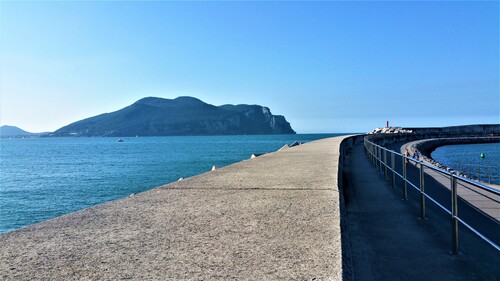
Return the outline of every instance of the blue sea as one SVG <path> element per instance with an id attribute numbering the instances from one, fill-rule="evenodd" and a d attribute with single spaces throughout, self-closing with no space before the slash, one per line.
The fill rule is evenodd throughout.
<path id="1" fill-rule="evenodd" d="M 461 171 L 473 178 L 489 183 L 500 185 L 500 143 L 489 143 L 487 144 L 475 144 L 453 145 L 445 146 L 437 148 L 431 155 L 433 159 L 455 170 Z M 480 158 L 482 153 L 485 158 Z"/>
<path id="2" fill-rule="evenodd" d="M 265 153 L 275 151 L 284 145 L 295 141 L 306 142 L 341 134 L 300 134 L 296 135 L 224 136 L 196 136 L 123 138 L 124 142 L 117 142 L 117 138 L 46 138 L 0 139 L 0 234 L 99 204 L 124 197 L 184 178 L 210 171 L 212 166 L 222 167 L 248 158 L 254 153 Z"/>

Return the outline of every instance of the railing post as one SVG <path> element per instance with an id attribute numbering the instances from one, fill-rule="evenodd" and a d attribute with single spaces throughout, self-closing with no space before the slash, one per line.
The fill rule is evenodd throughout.
<path id="1" fill-rule="evenodd" d="M 372 152 L 370 143 L 368 143 L 366 148 L 367 150 L 368 155 L 371 161 L 372 159 Z"/>
<path id="2" fill-rule="evenodd" d="M 383 168 L 382 163 L 383 163 L 382 156 L 382 149 L 383 148 L 379 147 L 379 172 L 381 173 L 383 172 Z"/>
<path id="3" fill-rule="evenodd" d="M 481 181 L 481 178 L 480 167 L 478 164 L 477 168 L 478 167 L 477 171 L 479 172 L 477 172 L 478 176 L 478 180 Z"/>
<path id="4" fill-rule="evenodd" d="M 384 149 L 383 152 L 384 150 L 384 172 L 385 180 L 387 180 L 387 150 Z"/>
<path id="5" fill-rule="evenodd" d="M 372 164 L 375 164 L 375 148 L 372 143 L 370 147 L 371 155 Z"/>
<path id="6" fill-rule="evenodd" d="M 424 167 L 421 163 L 420 165 L 420 215 L 421 219 L 425 219 L 425 198 L 424 179 Z M 418 163 L 417 161 L 416 163 Z"/>
<path id="7" fill-rule="evenodd" d="M 407 159 L 403 156 L 402 157 L 403 175 L 403 182 L 404 186 L 403 188 L 404 200 L 408 200 L 407 193 L 407 162 L 406 164 Z"/>
<path id="8" fill-rule="evenodd" d="M 373 144 L 372 146 L 372 158 L 373 164 L 377 167 L 378 167 L 376 161 L 376 148 Z"/>
<path id="9" fill-rule="evenodd" d="M 391 160 L 392 176 L 392 187 L 395 188 L 395 153 L 391 153 Z"/>
<path id="10" fill-rule="evenodd" d="M 490 185 L 491 183 L 491 179 L 493 172 L 491 170 L 491 166 L 490 168 L 487 174 L 488 174 L 489 181 L 488 182 Z"/>
<path id="11" fill-rule="evenodd" d="M 377 160 L 376 158 L 377 164 L 377 169 L 379 173 L 381 169 L 381 165 L 380 160 L 381 159 L 380 155 L 381 155 L 380 149 L 381 148 L 377 147 L 377 158 L 376 156 Z"/>
<path id="12" fill-rule="evenodd" d="M 457 180 L 452 173 L 451 178 L 451 190 L 452 196 L 451 200 L 452 204 L 452 253 L 455 255 L 459 254 L 458 253 L 458 221 L 457 217 L 458 217 L 457 184 Z"/>

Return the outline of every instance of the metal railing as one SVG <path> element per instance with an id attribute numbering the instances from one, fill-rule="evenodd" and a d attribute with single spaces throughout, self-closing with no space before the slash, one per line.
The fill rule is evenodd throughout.
<path id="1" fill-rule="evenodd" d="M 458 216 L 458 201 L 460 197 L 457 194 L 458 181 L 477 187 L 481 192 L 485 192 L 491 195 L 490 199 L 500 195 L 500 191 L 493 188 L 445 170 L 439 168 L 388 149 L 370 141 L 365 136 L 364 145 L 368 156 L 379 172 L 383 173 L 387 181 L 388 179 L 388 173 L 392 171 L 392 187 L 396 188 L 396 176 L 400 177 L 403 181 L 403 194 L 404 200 L 408 200 L 408 186 L 412 187 L 419 192 L 420 206 L 420 217 L 424 220 L 426 208 L 425 205 L 427 199 L 434 203 L 442 210 L 451 215 L 452 233 L 452 250 L 453 254 L 458 254 L 458 225 L 460 223 L 498 251 L 500 251 L 500 247 L 494 242 L 461 218 Z M 432 170 L 449 178 L 450 183 L 449 187 L 451 194 L 451 205 L 449 209 L 425 192 L 424 169 Z M 414 164 L 419 170 L 419 187 L 407 179 L 407 167 L 408 163 Z M 395 162 L 396 157 L 400 157 L 402 164 L 401 174 L 396 171 Z M 388 153 L 390 158 L 390 164 L 388 161 Z M 499 202 L 493 199 L 495 202 Z"/>
<path id="2" fill-rule="evenodd" d="M 493 166 L 477 164 L 459 164 L 459 171 L 463 173 L 472 179 L 484 182 L 490 183 L 495 183 L 500 184 L 500 172 L 497 167 Z"/>

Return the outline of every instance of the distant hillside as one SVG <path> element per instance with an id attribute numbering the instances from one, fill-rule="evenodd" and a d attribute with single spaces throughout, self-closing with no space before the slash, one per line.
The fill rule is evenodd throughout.
<path id="1" fill-rule="evenodd" d="M 295 132 L 283 116 L 272 115 L 269 108 L 257 105 L 233 105 L 213 106 L 193 97 L 179 97 L 175 99 L 168 99 L 149 97 L 140 100 L 129 106 L 115 112 L 103 114 L 72 123 L 55 131 L 53 135 L 58 136 L 155 136 L 182 135 L 223 135 L 246 134 L 294 134 Z"/>
<path id="2" fill-rule="evenodd" d="M 5 126 L 0 126 L 0 133 L 1 137 L 8 137 L 25 136 L 34 135 L 34 134 L 23 130 L 17 127 L 13 126 L 3 125 Z"/>

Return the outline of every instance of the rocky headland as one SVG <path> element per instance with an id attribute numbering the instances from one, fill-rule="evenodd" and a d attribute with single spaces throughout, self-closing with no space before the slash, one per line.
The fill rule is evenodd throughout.
<path id="1" fill-rule="evenodd" d="M 192 97 L 179 97 L 175 99 L 167 99 L 152 97 L 148 97 L 140 100 L 131 105 L 117 111 L 103 114 L 72 123 L 55 131 L 51 136 L 163 136 L 186 135 L 230 135 L 253 134 L 295 134 L 289 123 L 282 115 L 273 115 L 268 107 L 257 105 L 230 105 L 214 106 Z"/>

